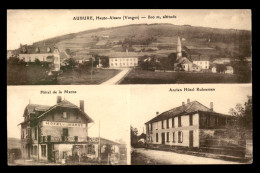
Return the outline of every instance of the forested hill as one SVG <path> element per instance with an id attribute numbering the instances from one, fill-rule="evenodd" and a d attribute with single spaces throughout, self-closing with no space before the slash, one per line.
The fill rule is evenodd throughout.
<path id="1" fill-rule="evenodd" d="M 128 25 L 117 27 L 105 28 L 101 28 L 74 33 L 69 34 L 52 38 L 34 43 L 35 46 L 48 45 L 55 44 L 62 48 L 69 49 L 76 49 L 90 47 L 94 44 L 88 41 L 95 36 L 101 36 L 108 35 L 110 40 L 115 41 L 126 42 L 132 44 L 139 44 L 166 43 L 175 43 L 176 41 L 175 37 L 178 35 L 185 39 L 184 45 L 194 46 L 198 45 L 203 46 L 208 45 L 208 41 L 210 41 L 211 47 L 215 49 L 224 50 L 227 54 L 234 55 L 251 56 L 251 31 L 244 30 L 226 29 L 221 29 L 205 27 L 201 27 L 186 25 L 160 24 L 136 24 L 134 25 Z"/>

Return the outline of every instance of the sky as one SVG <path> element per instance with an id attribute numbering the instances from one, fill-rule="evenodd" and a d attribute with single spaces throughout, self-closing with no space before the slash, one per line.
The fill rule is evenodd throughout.
<path id="1" fill-rule="evenodd" d="M 31 44 L 41 40 L 66 34 L 78 32 L 101 27 L 114 27 L 132 24 L 147 23 L 149 24 L 154 23 L 168 23 L 178 25 L 187 25 L 208 27 L 228 29 L 238 29 L 251 30 L 251 10 L 227 10 L 204 10 L 182 10 L 166 9 L 162 10 L 158 9 L 154 10 L 149 9 L 143 10 L 107 10 L 101 9 L 103 10 L 7 10 L 7 49 L 10 50 L 18 48 L 20 44 Z M 105 17 L 113 16 L 118 17 L 128 16 L 133 17 L 140 16 L 139 20 L 113 20 L 111 23 L 111 20 L 74 20 L 72 19 L 77 16 L 92 16 L 96 19 L 96 16 Z M 148 19 L 148 15 L 153 16 L 162 16 L 166 15 L 171 16 L 176 16 L 176 18 L 164 19 Z M 146 19 L 141 18 L 144 15 Z"/>
<path id="2" fill-rule="evenodd" d="M 23 122 L 23 115 L 25 108 L 29 102 L 29 100 L 31 104 L 36 104 L 47 105 L 52 106 L 56 104 L 57 98 L 57 94 L 40 94 L 40 91 L 50 91 L 58 90 L 62 91 L 67 90 L 76 91 L 76 94 L 58 94 L 67 100 L 76 105 L 79 106 L 79 100 L 84 100 L 84 109 L 87 114 L 94 120 L 94 123 L 89 124 L 89 137 L 99 137 L 99 121 L 100 123 L 100 136 L 112 140 L 117 140 L 121 139 L 126 143 L 130 140 L 129 123 L 129 116 L 127 112 L 127 99 L 126 99 L 128 92 L 124 87 L 116 88 L 112 86 L 43 86 L 7 86 L 7 97 L 8 95 L 7 104 L 7 123 L 8 121 L 7 127 L 8 137 L 20 138 L 20 133 L 21 126 L 18 126 L 19 123 Z"/>
<path id="3" fill-rule="evenodd" d="M 137 85 L 131 87 L 130 98 L 130 122 L 133 127 L 138 129 L 139 136 L 144 130 L 145 133 L 145 123 L 156 116 L 156 112 L 162 113 L 176 107 L 181 106 L 183 102 L 187 103 L 187 99 L 190 99 L 190 101 L 197 101 L 206 106 L 206 107 L 210 107 L 210 102 L 213 102 L 214 111 L 225 114 L 229 114 L 230 108 L 234 108 L 238 102 L 239 103 L 244 104 L 247 100 L 247 95 L 252 96 L 252 85 L 250 84 L 192 84 L 185 84 L 180 85 L 145 85 L 141 87 Z M 198 88 L 215 88 L 214 92 L 207 91 L 189 92 L 169 92 L 169 89 Z"/>

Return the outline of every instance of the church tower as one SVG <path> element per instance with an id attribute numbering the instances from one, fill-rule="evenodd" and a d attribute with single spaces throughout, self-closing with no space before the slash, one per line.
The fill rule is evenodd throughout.
<path id="1" fill-rule="evenodd" d="M 180 37 L 178 35 L 177 46 L 176 52 L 177 56 L 177 60 L 178 59 L 182 58 L 182 49 Z"/>

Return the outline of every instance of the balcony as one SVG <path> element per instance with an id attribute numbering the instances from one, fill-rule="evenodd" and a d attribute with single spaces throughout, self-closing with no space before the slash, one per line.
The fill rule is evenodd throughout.
<path id="1" fill-rule="evenodd" d="M 41 144 L 43 142 L 88 142 L 87 137 L 70 136 L 69 136 L 41 136 L 40 139 Z"/>

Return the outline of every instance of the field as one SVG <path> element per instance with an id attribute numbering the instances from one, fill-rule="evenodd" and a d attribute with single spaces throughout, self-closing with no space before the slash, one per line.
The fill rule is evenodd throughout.
<path id="1" fill-rule="evenodd" d="M 91 82 L 91 74 L 88 72 L 82 73 L 80 76 L 77 72 L 73 71 L 65 72 L 59 76 L 58 75 L 57 84 L 60 85 L 72 85 L 91 84 L 100 84 L 111 78 L 120 72 L 120 70 L 110 69 L 99 69 L 97 72 L 93 73 Z"/>
<path id="2" fill-rule="evenodd" d="M 120 84 L 181 84 L 186 83 L 184 84 L 199 83 L 238 83 L 238 76 L 236 75 L 225 74 L 209 73 L 197 73 L 177 72 L 157 72 L 138 70 L 133 70 L 128 74 Z"/>

